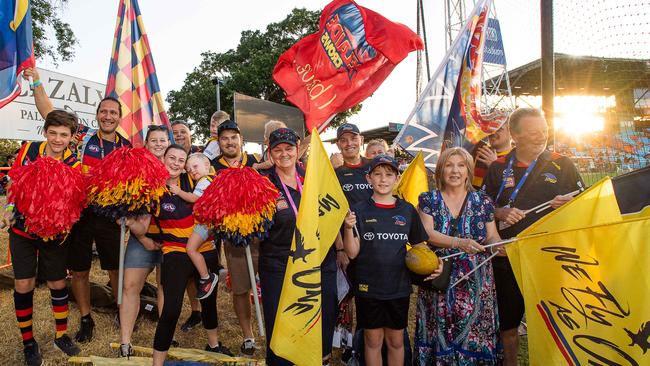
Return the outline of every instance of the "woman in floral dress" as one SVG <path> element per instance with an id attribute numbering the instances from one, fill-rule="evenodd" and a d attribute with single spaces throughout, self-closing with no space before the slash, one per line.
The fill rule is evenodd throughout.
<path id="1" fill-rule="evenodd" d="M 451 148 L 444 151 L 439 158 L 435 173 L 438 190 L 422 193 L 419 198 L 419 214 L 430 237 L 429 244 L 439 248 L 437 255 L 443 256 L 461 251 L 461 255 L 451 259 L 445 265 L 452 265 L 450 285 L 487 260 L 485 264 L 456 286 L 443 292 L 420 288 L 418 293 L 414 359 L 418 365 L 493 365 L 497 363 L 497 336 L 498 328 L 496 295 L 491 264 L 489 260 L 490 252 L 482 246 L 500 240 L 494 220 L 494 207 L 490 199 L 482 192 L 477 192 L 472 189 L 473 162 L 468 152 L 461 148 Z"/>

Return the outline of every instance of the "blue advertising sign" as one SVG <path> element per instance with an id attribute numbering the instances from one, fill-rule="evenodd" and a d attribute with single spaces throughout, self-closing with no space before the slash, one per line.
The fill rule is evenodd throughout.
<path id="1" fill-rule="evenodd" d="M 490 18 L 488 21 L 487 33 L 484 48 L 483 62 L 493 64 L 506 65 L 506 61 L 504 49 L 501 34 L 499 22 L 497 19 Z"/>

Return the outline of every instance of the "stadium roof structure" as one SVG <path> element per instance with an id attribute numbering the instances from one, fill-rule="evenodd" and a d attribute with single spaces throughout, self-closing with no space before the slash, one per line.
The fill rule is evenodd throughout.
<path id="1" fill-rule="evenodd" d="M 650 88 L 650 59 L 638 59 L 610 58 L 590 56 L 578 56 L 555 53 L 555 96 L 570 95 L 613 95 L 636 88 Z M 532 95 L 541 95 L 541 58 L 507 72 L 508 74 L 513 96 Z M 499 87 L 503 93 L 507 89 L 504 77 Z"/>

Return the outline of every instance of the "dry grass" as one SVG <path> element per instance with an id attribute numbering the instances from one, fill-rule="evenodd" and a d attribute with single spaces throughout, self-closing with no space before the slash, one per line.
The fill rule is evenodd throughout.
<path id="1" fill-rule="evenodd" d="M 43 284 L 35 290 L 34 304 L 33 327 L 35 338 L 39 343 L 46 365 L 65 365 L 68 357 L 53 347 L 54 325 L 51 309 L 49 292 Z M 0 365 L 18 365 L 23 364 L 22 344 L 19 330 L 16 321 L 13 304 L 13 289 L 1 288 L 0 293 L 0 321 L 3 325 L 0 329 Z M 80 345 L 83 356 L 94 355 L 108 357 L 115 357 L 117 353 L 108 346 L 112 342 L 119 342 L 119 333 L 114 323 L 114 313 L 105 313 L 93 308 L 93 317 L 96 323 L 95 334 L 92 342 Z M 222 284 L 220 284 L 218 298 L 220 340 L 233 351 L 237 352 L 242 341 L 241 331 L 232 308 L 232 303 Z M 191 310 L 186 300 L 174 338 L 185 348 L 204 348 L 206 341 L 205 331 L 199 326 L 186 333 L 179 330 L 180 325 L 189 315 Z M 148 347 L 152 346 L 156 323 L 141 317 L 137 324 L 138 328 L 133 337 L 132 344 Z M 79 311 L 75 304 L 71 302 L 68 327 L 71 338 L 79 327 Z M 98 261 L 94 259 L 91 281 L 103 284 L 109 282 L 106 273 L 100 270 Z M 8 239 L 7 233 L 3 229 L 0 233 L 0 264 L 6 263 Z M 409 332 L 412 340 L 415 328 L 415 293 L 411 299 L 409 318 Z M 525 338 L 520 351 L 520 361 L 522 365 L 528 365 Z M 255 356 L 264 359 L 264 340 L 258 337 L 258 344 L 261 348 Z M 340 355 L 335 349 L 332 365 L 337 365 Z M 11 274 L 11 268 L 0 270 L 0 274 Z M 152 274 L 149 279 L 150 283 L 156 283 Z M 5 203 L 2 197 L 0 203 Z M 257 327 L 255 322 L 255 333 Z"/>

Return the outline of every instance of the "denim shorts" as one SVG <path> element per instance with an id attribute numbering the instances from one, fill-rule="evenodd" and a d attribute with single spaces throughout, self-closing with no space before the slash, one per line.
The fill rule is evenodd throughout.
<path id="1" fill-rule="evenodd" d="M 193 233 L 195 233 L 199 235 L 203 241 L 207 240 L 209 236 L 209 229 L 204 225 L 196 223 L 193 229 Z"/>
<path id="2" fill-rule="evenodd" d="M 162 263 L 162 252 L 159 250 L 147 250 L 134 236 L 130 236 L 128 242 L 125 255 L 125 261 L 124 268 L 152 268 Z"/>

